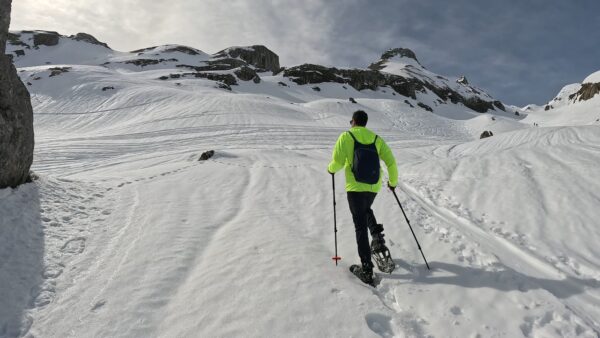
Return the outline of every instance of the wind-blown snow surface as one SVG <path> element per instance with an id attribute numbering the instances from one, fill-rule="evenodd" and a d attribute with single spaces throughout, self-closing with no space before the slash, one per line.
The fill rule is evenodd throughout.
<path id="1" fill-rule="evenodd" d="M 29 86 L 35 110 L 36 150 L 33 169 L 41 179 L 14 190 L 0 190 L 0 337 L 240 337 L 598 337 L 600 330 L 600 232 L 598 228 L 600 184 L 595 174 L 600 160 L 600 126 L 534 127 L 505 116 L 473 113 L 449 106 L 430 113 L 404 104 L 404 97 L 392 97 L 389 93 L 344 89 L 339 84 L 322 84 L 318 94 L 307 86 L 277 85 L 284 78 L 261 73 L 261 84 L 241 83 L 231 92 L 214 88 L 214 82 L 198 79 L 159 82 L 160 69 L 138 72 L 87 65 L 71 65 L 69 72 L 50 78 L 46 66 L 21 67 L 21 78 L 41 77 Z M 379 222 L 385 225 L 387 242 L 398 266 L 392 275 L 382 275 L 377 290 L 364 285 L 348 272 L 348 266 L 358 261 L 353 226 L 346 202 L 342 173 L 335 175 L 340 266 L 333 264 L 333 220 L 331 179 L 325 170 L 334 141 L 347 127 L 352 111 L 362 108 L 370 114 L 369 126 L 389 143 L 398 160 L 401 183 L 397 191 L 432 269 L 428 272 L 391 192 L 381 191 L 373 207 Z M 199 163 L 199 154 L 214 148 L 216 157 Z M 483 129 L 492 129 L 496 136 L 482 140 L 475 139 Z M 359 104 L 349 103 L 346 97 L 354 96 Z"/>

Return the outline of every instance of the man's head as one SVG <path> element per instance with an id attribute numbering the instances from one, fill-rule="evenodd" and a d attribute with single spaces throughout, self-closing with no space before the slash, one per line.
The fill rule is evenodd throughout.
<path id="1" fill-rule="evenodd" d="M 353 126 L 360 126 L 365 127 L 367 123 L 368 119 L 368 117 L 367 113 L 361 110 L 358 110 L 353 113 L 351 124 Z"/>

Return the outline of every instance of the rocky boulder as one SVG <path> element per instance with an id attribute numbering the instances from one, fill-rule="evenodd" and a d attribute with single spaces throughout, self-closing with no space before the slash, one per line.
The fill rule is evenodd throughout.
<path id="1" fill-rule="evenodd" d="M 101 42 L 91 35 L 86 33 L 78 33 L 75 35 L 70 36 L 70 38 L 71 38 L 78 41 L 83 41 L 88 43 L 97 45 L 102 46 L 106 48 L 111 48 L 105 43 Z"/>
<path id="2" fill-rule="evenodd" d="M 0 121 L 0 188 L 14 187 L 27 181 L 33 157 L 34 138 L 33 131 L 33 115 L 29 93 L 17 74 L 16 69 L 8 56 L 4 55 L 10 18 L 11 0 L 0 0 Z"/>
<path id="3" fill-rule="evenodd" d="M 38 46 L 42 45 L 49 46 L 53 46 L 58 44 L 60 35 L 56 32 L 40 31 L 35 31 L 34 34 L 33 38 L 34 46 Z"/>
<path id="4" fill-rule="evenodd" d="M 480 135 L 480 139 L 487 138 L 493 136 L 493 135 L 492 131 L 485 131 Z"/>
<path id="5" fill-rule="evenodd" d="M 230 47 L 219 52 L 214 55 L 215 58 L 231 58 L 235 59 L 238 58 L 262 70 L 267 70 L 274 73 L 280 70 L 279 60 L 279 56 L 264 46 L 260 45 L 253 45 L 255 46 L 243 47 Z"/>

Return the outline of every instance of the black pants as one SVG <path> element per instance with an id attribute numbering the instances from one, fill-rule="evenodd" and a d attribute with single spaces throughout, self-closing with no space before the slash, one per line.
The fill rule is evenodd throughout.
<path id="1" fill-rule="evenodd" d="M 383 230 L 383 225 L 378 225 L 372 210 L 371 207 L 377 194 L 370 192 L 347 192 L 347 196 L 350 210 L 352 215 L 355 228 L 358 251 L 359 256 L 363 265 L 372 266 L 371 257 L 371 252 L 368 235 L 368 230 L 370 230 L 371 235 L 380 234 Z"/>

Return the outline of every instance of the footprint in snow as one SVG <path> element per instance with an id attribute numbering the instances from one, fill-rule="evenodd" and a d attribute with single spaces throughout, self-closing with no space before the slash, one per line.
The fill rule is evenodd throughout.
<path id="1" fill-rule="evenodd" d="M 85 246 L 86 238 L 82 237 L 77 237 L 69 240 L 62 246 L 61 251 L 62 252 L 70 254 L 78 254 L 82 253 L 85 249 Z"/>
<path id="2" fill-rule="evenodd" d="M 376 313 L 368 313 L 365 317 L 368 327 L 375 333 L 382 337 L 394 337 L 395 335 L 392 329 L 391 324 L 391 317 L 382 314 Z"/>

